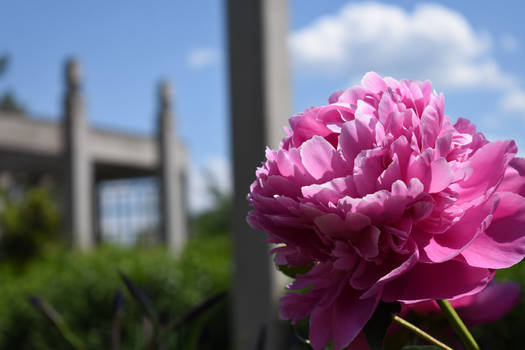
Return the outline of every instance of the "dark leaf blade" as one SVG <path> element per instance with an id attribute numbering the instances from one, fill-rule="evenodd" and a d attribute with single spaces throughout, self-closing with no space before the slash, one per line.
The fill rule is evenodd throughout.
<path id="1" fill-rule="evenodd" d="M 131 295 L 140 307 L 142 310 L 143 314 L 147 317 L 154 323 L 155 327 L 159 327 L 159 321 L 156 313 L 150 300 L 144 292 L 122 272 L 119 272 L 120 276 Z"/>
<path id="2" fill-rule="evenodd" d="M 136 302 L 138 303 L 145 315 L 154 321 L 157 319 L 156 314 L 153 307 L 151 302 L 145 293 L 126 275 L 124 273 L 120 272 L 121 277 L 126 287 Z"/>
<path id="3" fill-rule="evenodd" d="M 183 316 L 173 325 L 172 330 L 176 330 L 185 324 L 190 322 L 199 316 L 204 312 L 226 297 L 228 293 L 224 291 L 216 294 L 209 298 L 192 309 Z"/>
<path id="4" fill-rule="evenodd" d="M 123 314 L 123 310 L 125 302 L 123 293 L 118 289 L 115 294 L 114 301 L 114 316 L 112 326 L 111 336 L 112 350 L 119 350 L 121 341 L 121 325 Z"/>
<path id="5" fill-rule="evenodd" d="M 69 327 L 65 322 L 62 317 L 51 305 L 47 303 L 37 296 L 30 296 L 28 299 L 29 303 L 37 310 L 45 316 L 58 330 L 65 340 L 69 342 L 73 347 L 74 349 L 81 350 L 86 349 L 82 341 L 73 333 Z"/>
<path id="6" fill-rule="evenodd" d="M 380 302 L 370 320 L 368 321 L 363 330 L 371 350 L 382 350 L 384 338 L 388 328 L 392 322 L 392 315 L 401 311 L 401 305 L 398 303 L 390 303 Z"/>

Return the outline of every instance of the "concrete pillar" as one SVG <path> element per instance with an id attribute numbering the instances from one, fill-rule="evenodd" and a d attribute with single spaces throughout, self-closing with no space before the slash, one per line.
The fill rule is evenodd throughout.
<path id="1" fill-rule="evenodd" d="M 175 252 L 179 252 L 182 248 L 187 237 L 185 194 L 182 182 L 184 167 L 184 159 L 181 159 L 182 152 L 177 152 L 179 145 L 174 133 L 174 123 L 171 104 L 172 106 L 170 86 L 167 82 L 161 82 L 159 89 L 159 96 L 158 135 L 157 133 L 159 156 L 159 189 L 160 219 L 160 226 L 161 238 L 167 245 L 169 249 Z"/>
<path id="2" fill-rule="evenodd" d="M 65 76 L 66 90 L 64 104 L 64 118 L 63 122 L 64 138 L 65 196 L 65 222 L 67 234 L 69 234 L 72 245 L 84 249 L 91 248 L 95 243 L 93 228 L 92 202 L 93 172 L 89 151 L 89 131 L 84 110 L 84 103 L 81 88 L 81 69 L 79 63 L 72 59 L 66 63 Z"/>
<path id="3" fill-rule="evenodd" d="M 252 345 L 263 327 L 266 333 L 266 349 L 278 350 L 287 348 L 283 323 L 278 320 L 278 297 L 283 293 L 283 284 L 281 275 L 277 273 L 268 254 L 269 249 L 265 234 L 251 229 L 245 219 L 249 208 L 246 198 L 250 183 L 255 179 L 255 169 L 264 158 L 265 146 L 277 147 L 281 138 L 285 136 L 283 129 L 289 116 L 291 108 L 287 38 L 287 10 L 288 2 L 284 0 L 228 0 L 228 29 L 232 139 L 233 145 L 234 203 L 233 233 L 234 253 L 233 320 L 233 336 L 235 349 L 243 350 Z"/>

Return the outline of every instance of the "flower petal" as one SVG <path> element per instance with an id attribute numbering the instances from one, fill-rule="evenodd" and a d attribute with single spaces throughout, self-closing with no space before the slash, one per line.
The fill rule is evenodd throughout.
<path id="1" fill-rule="evenodd" d="M 329 307 L 323 308 L 317 308 L 312 311 L 310 318 L 310 325 L 309 338 L 311 346 L 315 350 L 321 350 L 329 343 L 332 338 L 332 313 L 333 307 L 331 304 Z"/>
<path id="2" fill-rule="evenodd" d="M 507 166 L 514 156 L 516 152 L 516 148 L 513 141 L 496 141 L 488 143 L 476 151 L 476 153 L 467 161 L 467 165 L 474 170 L 472 174 L 467 180 L 457 183 L 457 192 L 460 193 L 460 201 L 468 201 L 483 198 L 487 192 L 491 192 L 493 188 L 501 182 Z"/>
<path id="3" fill-rule="evenodd" d="M 488 228 L 478 236 L 466 250 L 461 253 L 469 265 L 479 267 L 491 268 L 496 269 L 509 267 L 521 261 L 525 255 L 525 198 L 519 195 L 507 192 L 497 193 L 500 198 L 499 204 L 494 213 L 492 222 Z"/>
<path id="4" fill-rule="evenodd" d="M 331 144 L 323 138 L 319 136 L 314 136 L 309 140 L 305 141 L 301 146 L 300 152 L 303 164 L 305 168 L 312 176 L 317 181 L 325 179 L 325 180 L 329 177 L 339 177 L 339 175 L 345 175 L 344 168 L 343 162 L 339 155 Z"/>
<path id="5" fill-rule="evenodd" d="M 457 310 L 460 316 L 469 327 L 481 324 L 488 323 L 498 320 L 506 314 L 519 302 L 520 296 L 520 285 L 514 282 L 496 283 L 491 282 L 487 287 L 477 294 L 466 298 L 472 299 L 468 304 L 462 303 L 458 305 L 453 300 L 451 303 Z"/>
<path id="6" fill-rule="evenodd" d="M 472 243 L 489 225 L 492 219 L 492 215 L 498 204 L 500 198 L 493 197 L 482 205 L 469 209 L 457 223 L 448 229 L 445 233 L 432 236 L 426 244 L 422 248 L 425 257 L 427 262 L 440 263 L 451 259 L 458 255 L 470 246 Z M 425 235 L 422 234 L 415 238 L 419 239 Z M 420 247 L 423 245 L 422 241 L 419 241 Z"/>
<path id="7" fill-rule="evenodd" d="M 437 264 L 431 264 L 419 263 L 398 278 L 390 282 L 385 286 L 382 300 L 388 302 L 398 301 L 409 302 L 415 302 L 433 299 L 448 299 L 457 298 L 466 295 L 474 294 L 480 291 L 489 283 L 493 276 L 493 272 L 488 269 L 472 267 L 463 262 L 456 260 L 450 260 L 445 262 Z"/>
<path id="8" fill-rule="evenodd" d="M 355 292 L 351 288 L 347 288 L 336 301 L 333 307 L 332 329 L 334 340 L 334 350 L 342 350 L 354 340 L 371 317 L 380 299 L 380 293 L 366 299 L 359 299 L 355 296 Z"/>

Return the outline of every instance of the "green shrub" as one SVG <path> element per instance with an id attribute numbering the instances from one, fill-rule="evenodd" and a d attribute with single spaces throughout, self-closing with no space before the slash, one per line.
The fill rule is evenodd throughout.
<path id="1" fill-rule="evenodd" d="M 138 306 L 127 292 L 117 272 L 121 271 L 147 293 L 162 320 L 176 320 L 187 311 L 216 292 L 228 289 L 230 281 L 230 264 L 231 248 L 227 236 L 215 236 L 204 239 L 191 239 L 179 259 L 175 259 L 162 248 L 140 249 L 127 249 L 115 247 L 103 247 L 91 252 L 57 250 L 31 262 L 22 270 L 15 269 L 10 265 L 3 265 L 0 269 L 0 349 L 71 349 L 60 334 L 28 301 L 29 295 L 37 295 L 56 309 L 75 334 L 86 344 L 88 349 L 108 349 L 111 343 L 111 331 L 114 314 L 113 306 L 115 291 L 124 290 L 125 298 L 121 337 L 121 349 L 144 349 L 144 323 Z M 197 339 L 199 349 L 207 349 L 203 344 L 214 344 L 215 348 L 227 348 L 227 305 L 223 302 L 215 307 L 197 322 L 203 327 L 194 326 L 184 330 L 183 339 L 175 334 L 168 336 L 169 348 L 192 349 L 187 345 L 182 344 L 180 340 Z"/>
<path id="2" fill-rule="evenodd" d="M 213 185 L 212 181 L 210 186 L 209 184 L 209 190 L 212 195 L 213 201 L 213 207 L 191 218 L 190 223 L 192 234 L 195 236 L 201 237 L 213 235 L 228 235 L 230 231 L 230 227 L 232 215 L 232 199 L 231 195 L 223 193 L 219 190 L 217 185 Z"/>
<path id="3" fill-rule="evenodd" d="M 5 262 L 9 262 L 19 265 L 24 264 L 34 258 L 41 254 L 47 243 L 57 241 L 60 228 L 60 217 L 58 208 L 48 189 L 41 187 L 34 187 L 27 190 L 21 198 L 14 198 L 3 192 L 0 198 L 0 261 Z"/>

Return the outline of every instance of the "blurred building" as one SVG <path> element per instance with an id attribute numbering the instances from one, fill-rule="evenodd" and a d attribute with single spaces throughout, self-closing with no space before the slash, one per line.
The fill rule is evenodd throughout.
<path id="1" fill-rule="evenodd" d="M 65 92 L 61 119 L 59 123 L 34 119 L 29 116 L 0 111 L 0 178 L 4 188 L 14 184 L 17 173 L 40 181 L 50 181 L 58 185 L 61 195 L 61 202 L 65 232 L 73 245 L 84 249 L 92 247 L 101 240 L 128 242 L 139 240 L 161 240 L 174 250 L 181 248 L 187 235 L 186 175 L 187 161 L 185 148 L 175 135 L 170 88 L 166 81 L 159 86 L 159 103 L 157 119 L 157 132 L 154 138 L 91 128 L 85 115 L 81 70 L 77 62 L 71 59 L 65 66 Z"/>

